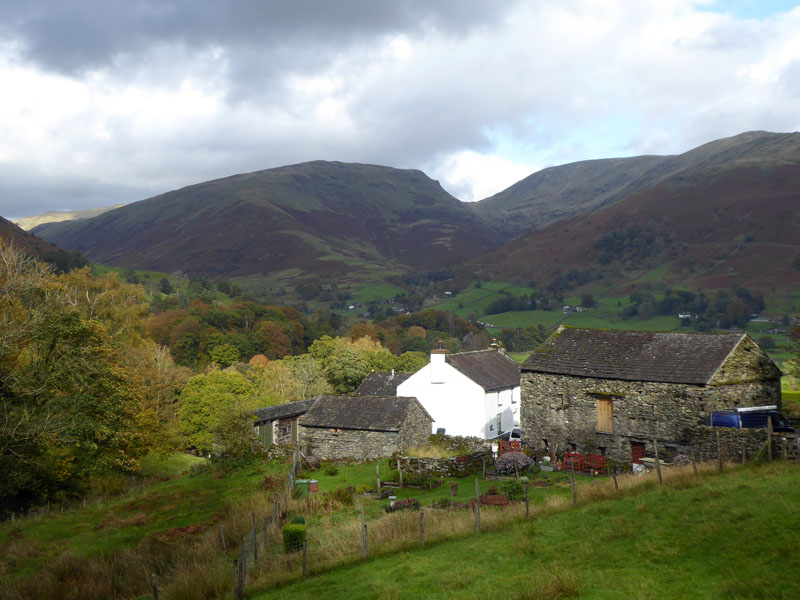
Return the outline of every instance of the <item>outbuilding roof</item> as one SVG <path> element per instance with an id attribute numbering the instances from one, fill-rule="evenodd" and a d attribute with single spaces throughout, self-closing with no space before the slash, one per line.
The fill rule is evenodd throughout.
<path id="1" fill-rule="evenodd" d="M 294 417 L 301 415 L 308 411 L 314 403 L 314 399 L 294 402 L 259 409 L 252 412 L 255 418 L 255 424 L 274 421 L 274 420 Z"/>
<path id="2" fill-rule="evenodd" d="M 539 372 L 598 378 L 670 383 L 707 384 L 734 349 L 745 337 L 745 333 L 731 333 L 713 334 L 618 331 L 574 328 L 562 326 L 538 348 L 529 357 L 522 365 L 522 371 Z"/>
<path id="3" fill-rule="evenodd" d="M 520 368 L 518 362 L 502 353 L 492 349 L 447 355 L 446 362 L 486 390 L 489 391 L 520 386 Z"/>
<path id="4" fill-rule="evenodd" d="M 407 380 L 413 374 L 407 373 L 370 372 L 365 378 L 353 394 L 360 396 L 397 396 L 397 386 Z"/>
<path id="5" fill-rule="evenodd" d="M 313 407 L 298 421 L 304 427 L 347 429 L 398 432 L 407 417 L 411 406 L 415 403 L 424 411 L 416 398 L 391 396 L 347 396 L 323 395 L 316 398 Z"/>

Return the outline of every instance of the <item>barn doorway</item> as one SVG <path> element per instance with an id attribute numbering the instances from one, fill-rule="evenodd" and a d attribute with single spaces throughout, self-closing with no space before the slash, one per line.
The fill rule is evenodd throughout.
<path id="1" fill-rule="evenodd" d="M 633 464 L 642 464 L 641 459 L 646 456 L 646 444 L 641 442 L 631 442 L 631 458 Z"/>

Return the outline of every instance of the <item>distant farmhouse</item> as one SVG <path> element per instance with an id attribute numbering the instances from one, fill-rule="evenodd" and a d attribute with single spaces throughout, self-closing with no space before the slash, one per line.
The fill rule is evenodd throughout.
<path id="1" fill-rule="evenodd" d="M 533 448 L 567 450 L 604 454 L 616 460 L 629 462 L 643 456 L 646 445 L 655 439 L 677 452 L 690 452 L 708 415 L 715 410 L 758 405 L 781 405 L 780 370 L 748 335 L 743 333 L 706 334 L 617 331 L 561 327 L 522 364 L 522 440 Z"/>
<path id="2" fill-rule="evenodd" d="M 458 436 L 473 436 L 485 439 L 494 439 L 508 433 L 520 424 L 520 372 L 518 363 L 503 353 L 494 349 L 453 354 L 441 349 L 432 351 L 430 363 L 397 386 L 397 395 L 416 397 L 425 409 L 433 418 L 432 430 L 444 429 L 447 435 Z"/>
<path id="3" fill-rule="evenodd" d="M 432 418 L 415 398 L 400 397 L 323 395 L 315 399 L 312 407 L 300 418 L 299 423 L 302 429 L 301 442 L 305 452 L 320 459 L 371 459 L 390 456 L 397 451 L 425 445 L 430 435 Z"/>

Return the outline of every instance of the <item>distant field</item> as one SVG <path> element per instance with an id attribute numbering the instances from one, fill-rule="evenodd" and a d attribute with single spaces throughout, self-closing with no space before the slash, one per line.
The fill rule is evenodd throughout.
<path id="1" fill-rule="evenodd" d="M 640 331 L 665 331 L 680 330 L 680 324 L 676 317 L 668 316 L 661 316 L 644 320 L 635 318 L 627 320 L 605 318 L 592 312 L 585 312 L 579 313 L 573 312 L 565 314 L 558 311 L 517 311 L 482 317 L 483 322 L 490 324 L 491 328 L 495 330 L 503 328 L 516 328 L 541 325 L 547 329 L 552 329 L 561 324 L 578 327 L 614 329 L 624 329 Z"/>

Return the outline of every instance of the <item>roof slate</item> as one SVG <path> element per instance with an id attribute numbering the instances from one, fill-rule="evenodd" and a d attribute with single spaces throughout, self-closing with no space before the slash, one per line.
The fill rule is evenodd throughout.
<path id="1" fill-rule="evenodd" d="M 492 391 L 512 387 L 520 386 L 520 367 L 516 361 L 502 353 L 495 350 L 480 350 L 482 351 L 467 352 L 447 355 L 446 362 L 482 387 L 487 391 Z"/>
<path id="2" fill-rule="evenodd" d="M 259 409 L 252 412 L 255 418 L 255 423 L 271 421 L 278 419 L 289 418 L 304 414 L 314 405 L 314 399 L 307 400 L 283 404 L 275 406 Z"/>
<path id="3" fill-rule="evenodd" d="M 529 357 L 522 365 L 522 370 L 598 378 L 670 383 L 705 384 L 710 380 L 737 345 L 747 335 L 743 333 L 709 334 L 693 333 L 669 333 L 599 330 L 561 327 L 536 350 Z"/>
<path id="4" fill-rule="evenodd" d="M 417 402 L 417 398 L 390 396 L 346 396 L 322 395 L 317 398 L 313 406 L 300 420 L 300 425 L 307 427 L 349 429 L 379 431 L 399 431 L 408 414 L 411 404 Z"/>
<path id="5" fill-rule="evenodd" d="M 394 373 L 370 372 L 353 394 L 360 396 L 397 396 L 397 386 L 407 380 L 413 374 L 407 373 Z"/>

